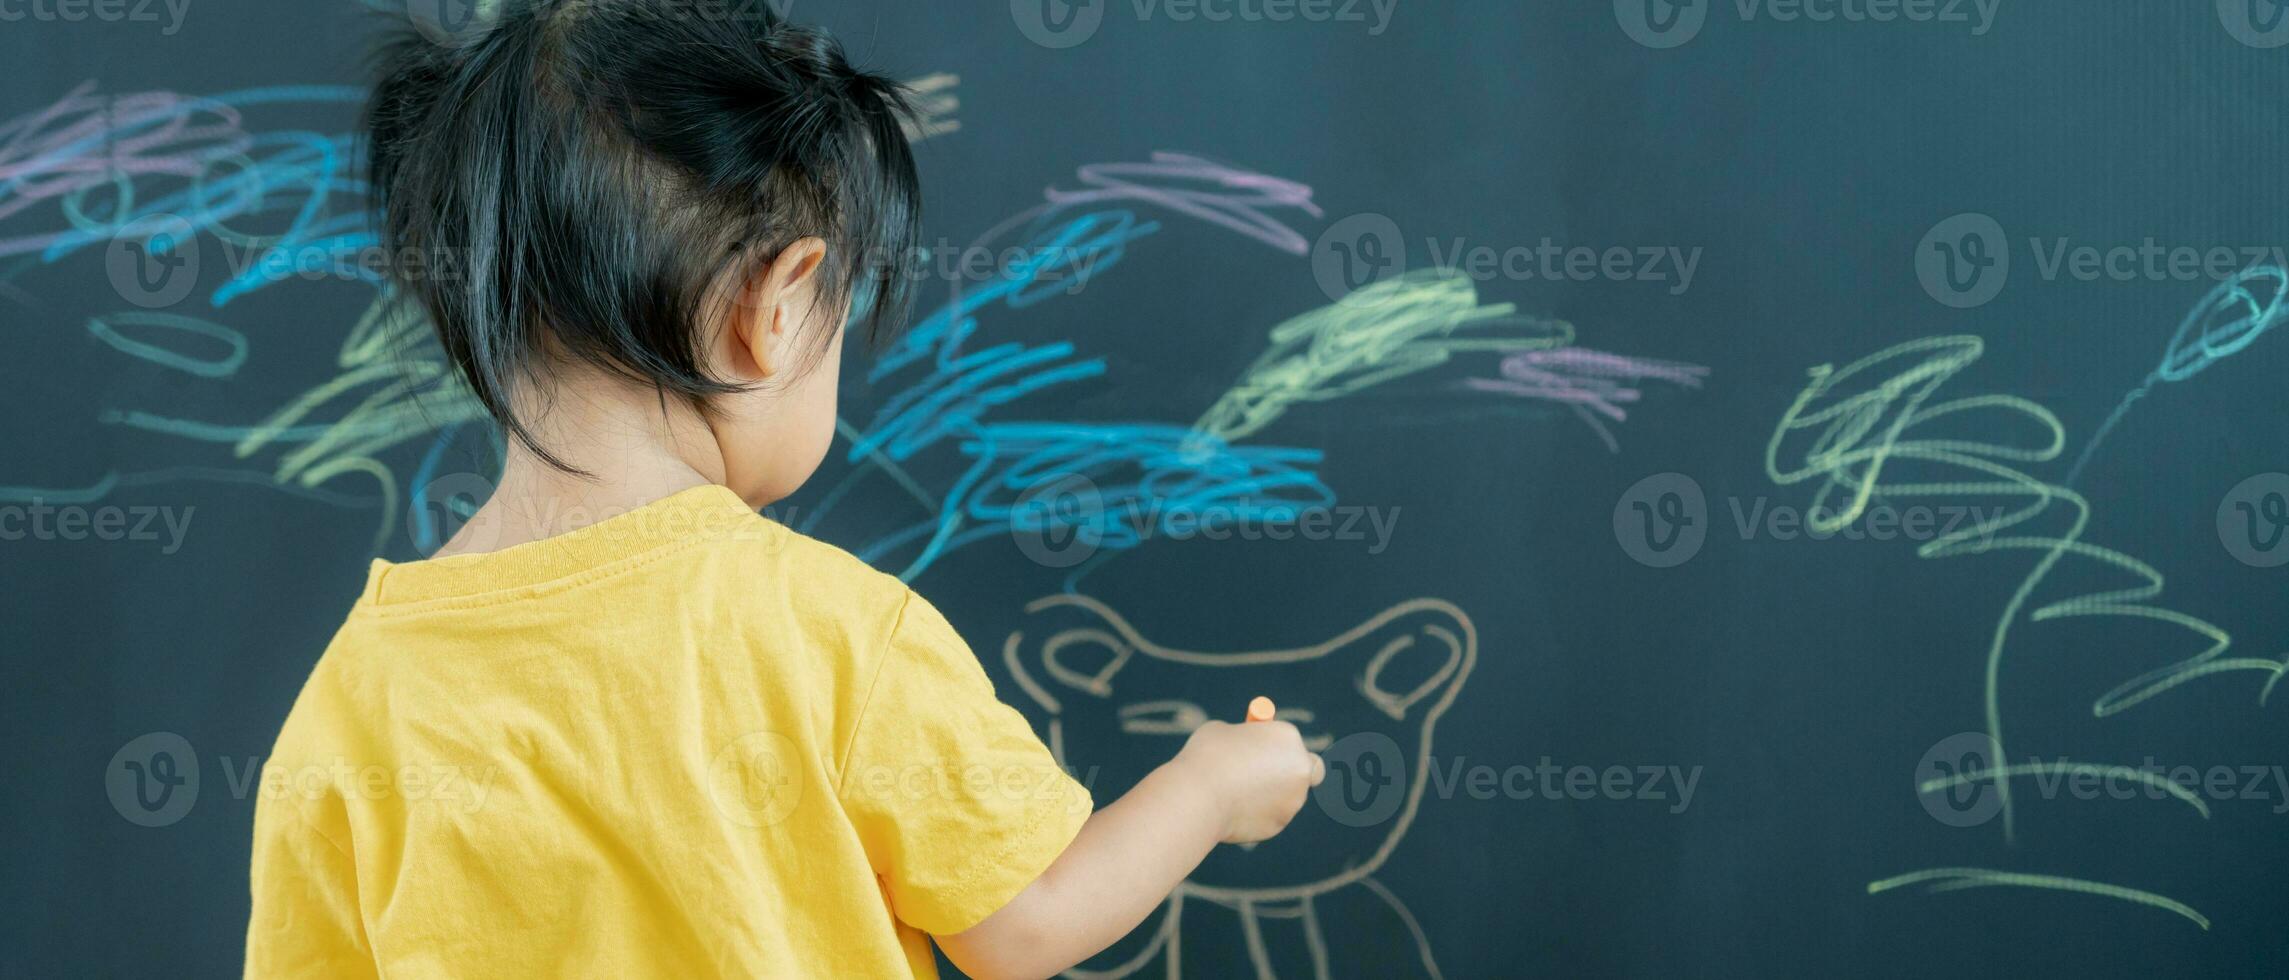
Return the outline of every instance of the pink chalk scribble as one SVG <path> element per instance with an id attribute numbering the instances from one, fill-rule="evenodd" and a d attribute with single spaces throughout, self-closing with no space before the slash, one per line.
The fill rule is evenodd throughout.
<path id="1" fill-rule="evenodd" d="M 1626 406 L 1642 399 L 1641 382 L 1665 382 L 1687 388 L 1699 388 L 1710 370 L 1706 367 L 1678 362 L 1635 357 L 1571 346 L 1515 352 L 1502 359 L 1499 378 L 1468 378 L 1460 383 L 1468 389 L 1564 404 L 1594 430 L 1612 452 L 1619 449 L 1607 420 L 1617 424 L 1627 420 Z"/>
<path id="2" fill-rule="evenodd" d="M 1317 219 L 1324 213 L 1312 200 L 1312 189 L 1306 185 L 1270 175 L 1235 168 L 1182 153 L 1155 151 L 1147 163 L 1093 163 L 1078 168 L 1078 177 L 1090 190 L 1045 189 L 1045 198 L 1054 209 L 1125 201 L 1157 205 L 1232 230 L 1294 255 L 1305 255 L 1309 245 L 1302 235 L 1265 212 L 1264 208 L 1297 208 Z M 1177 182 L 1198 182 L 1201 187 L 1187 187 Z"/>
<path id="3" fill-rule="evenodd" d="M 0 222 L 50 200 L 62 199 L 66 214 L 84 232 L 89 225 L 117 223 L 121 216 L 88 216 L 80 199 L 88 193 L 110 187 L 120 188 L 114 211 L 132 208 L 134 178 L 155 175 L 200 180 L 218 160 L 245 153 L 254 144 L 237 108 L 224 103 L 160 91 L 103 96 L 89 80 L 47 107 L 0 124 Z M 0 239 L 0 257 L 39 251 L 76 234 L 75 230 Z"/>

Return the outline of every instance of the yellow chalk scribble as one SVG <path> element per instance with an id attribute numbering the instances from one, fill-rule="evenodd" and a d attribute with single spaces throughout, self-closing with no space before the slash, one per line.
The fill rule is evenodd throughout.
<path id="1" fill-rule="evenodd" d="M 1265 428 L 1296 404 L 1331 400 L 1445 364 L 1458 353 L 1554 349 L 1573 342 L 1575 331 L 1570 323 L 1519 314 L 1513 303 L 1480 305 L 1475 284 L 1459 272 L 1425 268 L 1374 283 L 1336 303 L 1307 312 L 1272 328 L 1269 347 L 1233 386 L 1193 426 L 1198 432 L 1235 443 Z"/>
<path id="2" fill-rule="evenodd" d="M 342 372 L 289 401 L 252 429 L 233 448 L 234 458 L 245 459 L 283 440 L 280 436 L 326 408 L 353 397 L 356 401 L 330 416 L 324 433 L 282 454 L 271 474 L 276 482 L 314 488 L 348 472 L 371 476 L 382 493 L 382 522 L 375 536 L 377 550 L 394 528 L 399 507 L 396 475 L 378 457 L 387 450 L 428 436 L 442 428 L 487 417 L 482 405 L 468 392 L 433 341 L 427 322 L 417 307 L 383 296 L 377 298 L 347 336 L 335 363 Z"/>
<path id="3" fill-rule="evenodd" d="M 1917 787 L 1919 794 L 1925 795 L 1944 792 L 1975 783 L 2027 776 L 2093 776 L 2103 779 L 2125 779 L 2150 787 L 2190 805 L 2206 820 L 2212 814 L 2206 802 L 2179 783 L 2152 772 L 2115 765 L 2104 765 L 2059 761 L 2047 763 L 2039 762 L 1971 770 L 1950 776 L 1926 780 Z"/>
<path id="4" fill-rule="evenodd" d="M 1872 895 L 1898 888 L 1930 882 L 1927 892 L 1936 893 L 1983 887 L 2015 887 L 2041 889 L 2102 896 L 2169 911 L 2184 917 L 2206 930 L 2210 929 L 2210 919 L 2181 902 L 2151 892 L 2093 881 L 2049 875 L 2017 873 L 1971 867 L 1951 867 L 1918 871 L 1870 883 L 1866 891 Z"/>
<path id="5" fill-rule="evenodd" d="M 914 117 L 901 120 L 901 126 L 910 141 L 918 142 L 960 131 L 961 123 L 954 115 L 960 108 L 960 99 L 957 90 L 961 77 L 948 73 L 934 73 L 904 82 L 914 109 Z"/>
<path id="6" fill-rule="evenodd" d="M 2116 714 L 2190 680 L 2227 671 L 2254 670 L 2272 674 L 2258 695 L 2263 703 L 2289 662 L 2263 658 L 2219 659 L 2232 642 L 2225 630 L 2194 616 L 2145 603 L 2164 592 L 2162 573 L 2137 558 L 2082 540 L 2093 512 L 2089 500 L 2073 490 L 2035 477 L 2011 465 L 2057 459 L 2065 446 L 2065 427 L 2049 409 L 2027 399 L 2008 395 L 1977 395 L 1926 405 L 1938 388 L 1981 357 L 1985 343 L 1975 336 L 1925 338 L 1895 346 L 1840 368 L 1821 364 L 1775 429 L 1767 445 L 1766 472 L 1780 486 L 1818 480 L 1807 527 L 1831 534 L 1861 516 L 1875 497 L 2021 497 L 2025 505 L 1939 536 L 1918 548 L 1919 557 L 1940 558 L 2008 551 L 2034 551 L 2038 562 L 2015 590 L 1992 631 L 1985 672 L 1986 731 L 2000 752 L 2004 744 L 1999 699 L 2000 670 L 2012 629 L 2055 567 L 2071 556 L 2127 572 L 2137 584 L 2070 597 L 2034 608 L 2027 616 L 2034 622 L 2081 616 L 2116 616 L 2163 622 L 2183 628 L 2209 642 L 2201 652 L 2127 680 L 2096 698 L 2091 709 L 2098 718 Z M 1982 428 L 1997 429 L 2012 419 L 2035 424 L 2038 445 L 2022 446 L 1953 438 L 1909 439 L 1907 433 L 1934 420 L 1985 411 L 2003 414 Z M 1904 462 L 1964 470 L 1976 478 L 1958 481 L 1882 483 L 1885 468 Z M 2069 527 L 2056 536 L 1998 534 L 2032 520 L 2059 503 L 2073 510 Z M 1792 434 L 1807 430 L 1814 434 L 1798 468 L 1782 467 L 1782 447 Z M 2009 780 L 1988 772 L 2001 800 L 2006 839 L 2015 838 Z M 1866 377 L 1882 377 L 1871 388 L 1853 390 Z M 1839 505 L 1829 501 L 1839 490 L 1850 499 Z"/>

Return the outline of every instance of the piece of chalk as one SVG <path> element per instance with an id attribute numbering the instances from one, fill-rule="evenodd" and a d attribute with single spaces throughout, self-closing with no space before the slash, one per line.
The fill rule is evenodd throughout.
<path id="1" fill-rule="evenodd" d="M 1273 720 L 1276 710 L 1274 704 L 1268 697 L 1257 696 L 1250 702 L 1247 712 L 1247 722 L 1264 722 Z"/>

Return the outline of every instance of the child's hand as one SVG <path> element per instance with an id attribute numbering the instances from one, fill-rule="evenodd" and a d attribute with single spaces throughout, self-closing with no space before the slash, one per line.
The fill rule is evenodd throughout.
<path id="1" fill-rule="evenodd" d="M 1223 843 L 1254 843 L 1277 835 L 1301 808 L 1310 790 L 1324 779 L 1324 764 L 1318 755 L 1305 749 L 1299 732 L 1291 723 L 1274 721 L 1233 724 L 1209 721 L 1194 731 L 1175 761 L 1204 782 L 1224 812 Z"/>
<path id="2" fill-rule="evenodd" d="M 1279 834 L 1325 774 L 1321 758 L 1306 749 L 1295 726 L 1278 720 L 1232 724 L 1210 721 L 1196 729 L 1176 758 L 1154 770 L 1115 803 L 1096 812 L 1053 864 L 1017 897 L 966 932 L 935 937 L 949 958 L 971 976 L 1053 976 L 1076 965 L 1135 929 L 1199 864 L 1217 843 L 1253 843 Z"/>

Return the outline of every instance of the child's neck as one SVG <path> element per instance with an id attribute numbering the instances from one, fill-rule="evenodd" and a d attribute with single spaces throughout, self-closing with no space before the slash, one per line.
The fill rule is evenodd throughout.
<path id="1" fill-rule="evenodd" d="M 725 482 L 723 457 L 710 429 L 694 410 L 670 400 L 666 412 L 655 394 L 626 392 L 617 386 L 598 386 L 553 398 L 540 412 L 523 412 L 519 417 L 544 420 L 534 428 L 534 436 L 563 462 L 590 475 L 586 477 L 556 469 L 513 438 L 508 440 L 507 456 L 496 491 L 433 557 L 490 552 L 562 534 L 695 487 Z"/>

